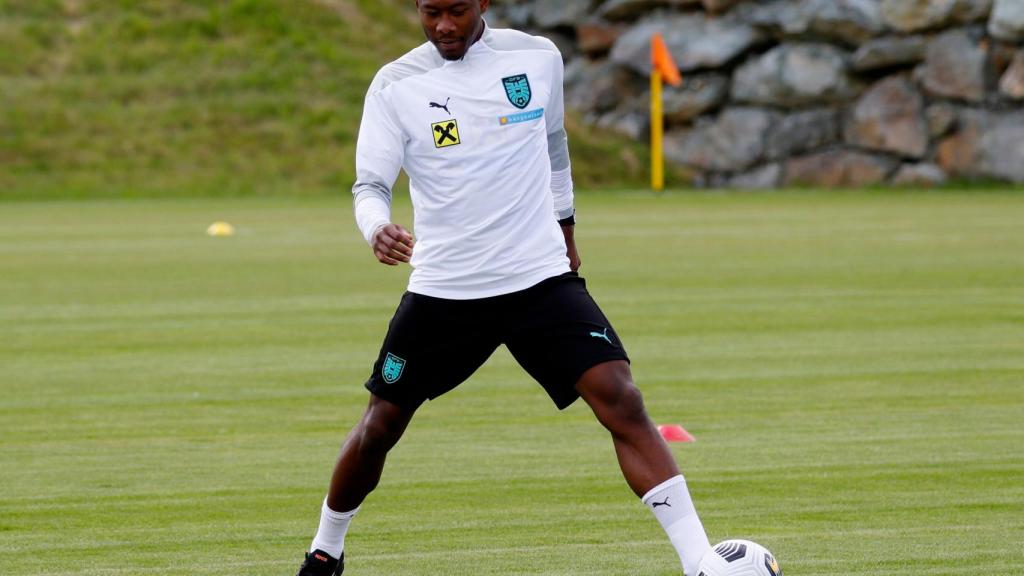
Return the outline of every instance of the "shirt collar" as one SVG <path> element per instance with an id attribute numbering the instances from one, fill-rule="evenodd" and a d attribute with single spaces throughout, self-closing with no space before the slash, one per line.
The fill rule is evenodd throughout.
<path id="1" fill-rule="evenodd" d="M 444 60 L 443 67 L 466 65 L 471 65 L 474 61 L 478 60 L 483 56 L 494 51 L 489 44 L 493 41 L 493 34 L 490 28 L 484 20 L 484 30 L 479 40 L 473 43 L 461 59 L 457 60 Z"/>

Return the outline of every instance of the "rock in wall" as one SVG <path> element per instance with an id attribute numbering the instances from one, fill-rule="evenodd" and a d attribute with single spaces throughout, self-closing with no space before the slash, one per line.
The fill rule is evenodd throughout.
<path id="1" fill-rule="evenodd" d="M 684 76 L 683 86 L 665 88 L 666 158 L 688 168 L 696 185 L 758 188 L 785 186 L 935 185 L 955 179 L 991 179 L 1024 184 L 1024 0 L 493 0 L 487 18 L 492 26 L 511 27 L 552 38 L 565 56 L 567 104 L 582 113 L 586 121 L 643 140 L 649 136 L 648 102 L 649 44 L 652 34 L 661 32 Z"/>

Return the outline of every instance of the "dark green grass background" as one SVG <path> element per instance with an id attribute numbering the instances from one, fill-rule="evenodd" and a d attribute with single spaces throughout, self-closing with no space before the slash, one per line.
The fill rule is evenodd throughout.
<path id="1" fill-rule="evenodd" d="M 354 178 L 354 152 L 365 90 L 379 67 L 425 41 L 411 0 L 0 0 L 0 199 L 32 199 L 120 197 L 327 196 L 349 188 Z M 638 186 L 646 180 L 647 152 L 642 144 L 580 125 L 569 117 L 575 180 L 585 187 Z"/>
<path id="2" fill-rule="evenodd" d="M 697 195 L 581 194 L 579 240 L 590 287 L 626 342 L 653 418 L 686 426 L 699 442 L 674 446 L 712 540 L 746 536 L 776 551 L 788 575 L 1020 575 L 1024 566 L 1024 197 L 1007 193 Z M 314 528 L 336 448 L 367 400 L 362 385 L 408 273 L 376 264 L 355 230 L 347 199 L 270 199 L 15 203 L 0 207 L 0 575 L 269 575 L 292 574 Z M 468 384 L 424 408 L 391 458 L 379 490 L 367 501 L 349 536 L 350 571 L 353 575 L 679 575 L 674 553 L 657 524 L 619 477 L 609 440 L 582 404 L 560 413 L 502 350 Z M 239 227 L 233 238 L 208 238 L 204 228 L 220 218 Z M 408 205 L 399 205 L 398 218 L 408 222 Z"/>

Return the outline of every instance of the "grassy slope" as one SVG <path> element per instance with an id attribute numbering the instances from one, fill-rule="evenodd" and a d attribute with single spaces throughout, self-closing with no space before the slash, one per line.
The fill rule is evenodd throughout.
<path id="1" fill-rule="evenodd" d="M 699 442 L 675 446 L 712 539 L 752 537 L 776 550 L 788 575 L 1015 575 L 1024 572 L 1019 544 L 1024 538 L 1024 427 L 1024 291 L 1024 199 L 1010 194 L 850 195 L 584 195 L 579 203 L 588 223 L 578 231 L 590 285 L 632 352 L 635 370 L 656 421 L 684 423 Z M 0 573 L 7 575 L 289 575 L 313 530 L 335 447 L 365 403 L 364 380 L 406 275 L 373 263 L 339 199 L 6 204 L 0 217 L 0 550 Z M 368 501 L 348 538 L 353 575 L 679 575 L 661 531 L 620 481 L 608 441 L 582 405 L 560 415 L 502 351 L 467 385 L 423 410 L 393 455 L 379 492 Z M 217 241 L 202 234 L 207 223 L 221 217 L 239 226 L 237 237 Z"/>
<path id="2" fill-rule="evenodd" d="M 344 194 L 353 179 L 352 157 L 365 88 L 380 65 L 423 41 L 410 1 L 401 0 L 61 0 L 0 0 L 0 193 L 0 197 L 36 198 L 159 195 Z M 572 126 L 577 178 L 582 185 L 619 185 L 642 180 L 645 160 L 641 147 Z"/>

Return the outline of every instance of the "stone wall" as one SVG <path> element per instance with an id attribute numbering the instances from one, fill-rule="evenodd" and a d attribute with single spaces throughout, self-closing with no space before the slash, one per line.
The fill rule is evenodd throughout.
<path id="1" fill-rule="evenodd" d="M 878 184 L 931 185 L 953 178 L 1024 182 L 1024 0 L 495 0 L 488 18 L 492 25 L 513 27 L 547 36 L 556 42 L 566 58 L 566 101 L 590 122 L 644 140 L 648 134 L 649 37 L 661 32 L 684 76 L 684 85 L 665 90 L 667 159 L 691 170 L 695 185 L 752 188 L 798 185 L 857 186 Z"/>

